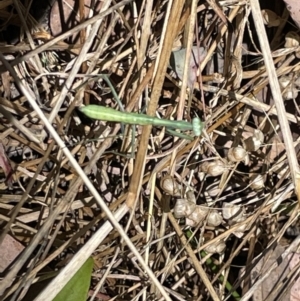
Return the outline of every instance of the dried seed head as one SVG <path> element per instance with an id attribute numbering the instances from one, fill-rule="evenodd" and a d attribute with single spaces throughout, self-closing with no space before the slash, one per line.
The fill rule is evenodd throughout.
<path id="1" fill-rule="evenodd" d="M 207 220 L 207 225 L 210 226 L 216 227 L 220 225 L 221 224 L 223 220 L 222 217 L 217 210 L 212 210 L 208 213 Z"/>
<path id="2" fill-rule="evenodd" d="M 243 206 L 242 208 L 240 205 L 230 204 L 232 203 L 225 203 L 225 202 L 223 203 L 222 214 L 224 219 L 232 222 L 236 222 L 240 220 L 243 216 L 244 212 Z"/>
<path id="3" fill-rule="evenodd" d="M 181 218 L 185 217 L 190 214 L 194 209 L 196 205 L 193 204 L 189 202 L 185 199 L 177 199 L 176 203 L 174 207 L 174 214 L 175 218 Z"/>
<path id="4" fill-rule="evenodd" d="M 284 47 L 287 48 L 291 48 L 300 46 L 299 45 L 300 39 L 299 35 L 295 32 L 288 32 L 285 37 L 285 43 Z"/>
<path id="5" fill-rule="evenodd" d="M 244 233 L 248 228 L 249 224 L 245 223 L 244 223 L 236 229 L 236 230 L 232 233 L 236 236 L 240 238 L 242 237 Z M 247 217 L 243 217 L 240 221 L 236 222 L 239 223 L 243 222 L 246 218 Z"/>
<path id="6" fill-rule="evenodd" d="M 208 169 L 208 174 L 212 176 L 217 176 L 221 175 L 225 172 L 226 168 L 224 163 L 222 161 L 218 160 L 219 161 L 211 162 L 211 163 Z"/>
<path id="7" fill-rule="evenodd" d="M 205 219 L 208 213 L 209 209 L 209 208 L 201 206 L 195 206 L 193 211 L 188 215 L 186 217 L 186 224 L 192 227 L 194 227 L 198 225 Z"/>
<path id="8" fill-rule="evenodd" d="M 160 185 L 164 192 L 172 196 L 180 196 L 180 185 L 176 182 L 174 178 L 169 175 L 164 176 L 166 177 L 161 178 Z"/>
<path id="9" fill-rule="evenodd" d="M 287 76 L 282 76 L 279 80 L 280 85 L 282 93 L 282 96 L 284 100 L 295 99 L 298 95 L 298 90 L 295 85 L 294 83 L 294 79 L 291 78 Z"/>
<path id="10" fill-rule="evenodd" d="M 223 203 L 223 215 L 224 219 L 228 220 L 229 225 L 235 225 L 235 224 L 243 222 L 246 218 L 245 214 L 244 213 L 244 208 L 238 205 L 227 203 Z M 244 223 L 236 229 L 233 233 L 236 236 L 240 238 L 242 237 L 244 232 L 247 230 L 248 224 Z"/>
<path id="11" fill-rule="evenodd" d="M 217 176 L 221 175 L 225 172 L 226 168 L 226 167 L 223 161 L 219 160 L 215 160 L 217 161 L 208 162 L 204 162 L 201 166 L 201 170 L 207 174 L 211 176 Z"/>
<path id="12" fill-rule="evenodd" d="M 196 204 L 196 198 L 194 192 L 195 191 L 190 190 L 186 192 L 186 196 L 187 200 L 195 204 Z"/>
<path id="13" fill-rule="evenodd" d="M 204 249 L 207 253 L 216 254 L 214 253 L 222 254 L 224 251 L 226 247 L 226 245 L 224 241 L 222 240 L 220 240 L 216 242 L 212 244 L 211 244 Z"/>
<path id="14" fill-rule="evenodd" d="M 247 156 L 247 152 L 243 147 L 239 146 L 231 148 L 230 148 L 227 155 L 228 159 L 232 162 L 239 162 L 243 161 L 246 157 Z"/>
<path id="15" fill-rule="evenodd" d="M 250 178 L 250 182 L 251 181 L 250 187 L 255 190 L 259 190 L 263 188 L 264 188 L 264 179 L 262 175 L 260 174 L 256 175 L 252 175 Z"/>
<path id="16" fill-rule="evenodd" d="M 188 203 L 186 199 L 178 199 L 175 204 L 174 209 L 174 214 L 175 218 L 180 218 L 185 217 L 187 208 L 188 207 Z"/>
<path id="17" fill-rule="evenodd" d="M 249 225 L 250 224 L 243 222 L 246 220 L 246 216 L 244 215 L 243 215 L 238 218 L 239 219 L 234 220 L 230 220 L 229 223 L 230 225 L 241 224 L 239 227 L 237 227 L 233 233 L 233 234 L 239 238 L 243 237 L 245 231 L 248 229 Z"/>

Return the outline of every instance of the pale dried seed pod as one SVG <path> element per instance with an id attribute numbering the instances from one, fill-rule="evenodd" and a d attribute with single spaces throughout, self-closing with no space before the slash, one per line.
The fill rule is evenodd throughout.
<path id="1" fill-rule="evenodd" d="M 194 221 L 194 220 L 187 218 L 185 220 L 185 225 L 191 227 L 196 227 L 198 225 L 197 222 Z"/>
<path id="2" fill-rule="evenodd" d="M 208 253 L 215 254 L 215 253 L 222 254 L 224 251 L 226 247 L 226 245 L 223 239 L 220 240 L 214 243 L 207 246 L 204 250 Z"/>
<path id="3" fill-rule="evenodd" d="M 195 191 L 190 190 L 186 192 L 186 196 L 187 200 L 195 204 L 196 204 L 196 198 L 194 192 Z"/>
<path id="4" fill-rule="evenodd" d="M 243 147 L 239 146 L 231 148 L 230 148 L 227 155 L 228 159 L 232 162 L 239 162 L 243 161 L 246 157 L 247 156 L 247 152 Z"/>
<path id="5" fill-rule="evenodd" d="M 174 178 L 169 175 L 164 176 L 166 177 L 161 178 L 160 185 L 164 192 L 172 196 L 180 196 L 180 189 L 181 189 L 180 185 L 176 182 Z"/>
<path id="6" fill-rule="evenodd" d="M 184 216 L 186 217 L 185 222 L 186 225 L 192 227 L 196 227 L 198 225 L 197 218 L 198 220 L 197 206 L 195 206 L 194 210 L 189 213 L 191 214 Z"/>
<path id="7" fill-rule="evenodd" d="M 252 189 L 257 190 L 263 189 L 265 185 L 264 184 L 264 179 L 262 175 L 260 174 L 256 175 L 252 175 L 250 178 L 251 183 L 250 186 Z"/>
<path id="8" fill-rule="evenodd" d="M 175 218 L 181 218 L 189 216 L 195 209 L 196 205 L 189 201 L 185 199 L 177 199 L 177 200 L 174 207 L 174 214 Z"/>
<path id="9" fill-rule="evenodd" d="M 237 205 L 229 203 L 224 202 L 223 204 L 222 213 L 224 219 L 232 222 L 236 222 L 243 218 L 244 212 L 244 208 L 239 205 Z"/>
<path id="10" fill-rule="evenodd" d="M 209 209 L 210 208 L 199 206 L 195 206 L 194 210 L 187 216 L 186 217 L 186 224 L 193 227 L 197 226 L 199 223 L 203 222 L 203 221 L 206 217 L 208 213 Z"/>
<path id="11" fill-rule="evenodd" d="M 186 213 L 188 204 L 187 200 L 183 199 L 177 199 L 174 208 L 174 214 L 175 218 L 182 218 L 186 216 Z"/>
<path id="12" fill-rule="evenodd" d="M 227 220 L 228 220 L 228 224 L 231 226 L 236 224 L 245 221 L 246 217 L 244 213 L 244 208 L 239 205 L 232 204 L 228 203 L 223 203 L 223 218 Z M 236 236 L 240 238 L 245 234 L 243 233 L 247 230 L 248 224 L 244 223 L 236 229 L 233 233 Z"/>
<path id="13" fill-rule="evenodd" d="M 223 161 L 219 160 L 214 160 L 216 161 L 209 162 L 205 162 L 202 164 L 201 165 L 201 170 L 207 174 L 211 176 L 217 176 L 221 175 L 225 172 L 226 168 L 226 167 Z"/>
<path id="14" fill-rule="evenodd" d="M 282 96 L 284 100 L 286 100 L 295 99 L 298 95 L 298 91 L 293 81 L 294 80 L 287 76 L 282 76 L 279 80 L 280 88 L 281 86 Z"/>
<path id="15" fill-rule="evenodd" d="M 236 227 L 235 231 L 232 233 L 239 238 L 243 237 L 244 233 L 248 228 L 249 224 L 245 223 L 244 223 L 237 228 Z M 237 221 L 236 220 L 233 224 L 241 223 L 246 220 L 246 216 L 244 216 L 240 217 Z"/>
<path id="16" fill-rule="evenodd" d="M 197 205 L 192 202 L 188 201 L 187 200 L 186 212 L 185 217 L 190 216 L 188 215 L 192 214 L 197 206 Z"/>
<path id="17" fill-rule="evenodd" d="M 284 47 L 287 48 L 291 48 L 300 46 L 299 45 L 300 39 L 299 35 L 295 32 L 288 32 L 285 37 L 285 43 Z"/>
<path id="18" fill-rule="evenodd" d="M 207 225 L 210 226 L 216 227 L 220 225 L 221 224 L 223 220 L 222 217 L 217 210 L 210 210 L 209 214 L 208 212 L 207 221 Z"/>
<path id="19" fill-rule="evenodd" d="M 248 229 L 248 224 L 245 223 L 243 224 L 239 227 L 233 232 L 237 237 L 241 237 L 244 232 Z"/>

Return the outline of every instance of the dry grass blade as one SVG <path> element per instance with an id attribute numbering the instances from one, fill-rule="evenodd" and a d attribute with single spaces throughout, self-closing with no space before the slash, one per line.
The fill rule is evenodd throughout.
<path id="1" fill-rule="evenodd" d="M 269 44 L 264 42 L 268 40 L 265 31 L 259 4 L 258 0 L 251 0 L 252 13 L 257 17 L 254 23 L 257 31 L 264 60 L 269 77 L 270 85 L 276 108 L 277 108 L 277 113 L 282 133 L 283 133 L 283 139 L 286 145 L 286 149 L 288 150 L 287 155 L 291 173 L 295 187 L 296 193 L 300 203 L 300 171 L 295 149 L 293 144 L 293 140 L 290 128 L 286 116 L 286 112 L 284 106 L 284 102 L 282 96 L 281 91 L 277 77 L 270 49 Z"/>
<path id="2" fill-rule="evenodd" d="M 173 29 L 177 27 L 184 2 L 182 1 L 174 1 L 172 7 L 170 17 L 166 21 L 167 27 L 166 34 L 163 41 L 163 46 L 161 54 L 159 58 L 157 70 L 154 78 L 153 85 L 152 95 L 150 103 L 147 111 L 148 115 L 153 116 L 156 111 L 157 105 L 161 92 L 165 74 L 167 69 L 168 63 L 171 53 L 172 48 L 172 44 L 176 34 L 176 30 Z M 142 135 L 140 142 L 140 146 L 137 153 L 137 159 L 134 172 L 133 177 L 130 184 L 129 191 L 130 198 L 128 198 L 127 203 L 129 207 L 133 207 L 136 201 L 140 191 L 142 185 L 140 185 L 145 165 L 144 164 L 151 126 L 145 126 Z"/>

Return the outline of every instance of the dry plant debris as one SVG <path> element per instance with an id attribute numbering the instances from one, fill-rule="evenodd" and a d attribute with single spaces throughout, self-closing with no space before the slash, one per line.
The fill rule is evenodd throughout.
<path id="1" fill-rule="evenodd" d="M 0 56 L 1 83 L 0 112 L 0 193 L 1 255 L 9 260 L 1 265 L 0 300 L 52 300 L 90 256 L 95 262 L 87 300 L 250 300 L 299 300 L 299 203 L 300 199 L 299 168 L 300 115 L 299 102 L 300 71 L 299 56 L 299 2 L 258 0 L 190 1 L 177 0 L 171 1 L 87 1 L 37 1 L 4 0 L 0 4 L 1 33 Z M 170 132 L 166 129 L 148 126 L 131 126 L 87 119 L 78 108 L 90 104 L 96 104 L 122 110 L 144 113 L 161 118 L 191 121 L 197 115 L 206 123 L 201 137 L 193 138 L 187 133 Z M 36 288 L 35 283 L 41 281 L 41 274 L 52 281 Z"/>

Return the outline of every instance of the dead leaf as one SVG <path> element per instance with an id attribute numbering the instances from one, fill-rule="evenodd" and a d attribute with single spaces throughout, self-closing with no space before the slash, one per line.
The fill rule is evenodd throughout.
<path id="1" fill-rule="evenodd" d="M 2 273 L 14 260 L 23 250 L 24 248 L 25 247 L 11 236 L 10 235 L 6 235 L 1 245 L 0 250 L 0 259 L 1 257 L 0 264 L 0 272 Z"/>

